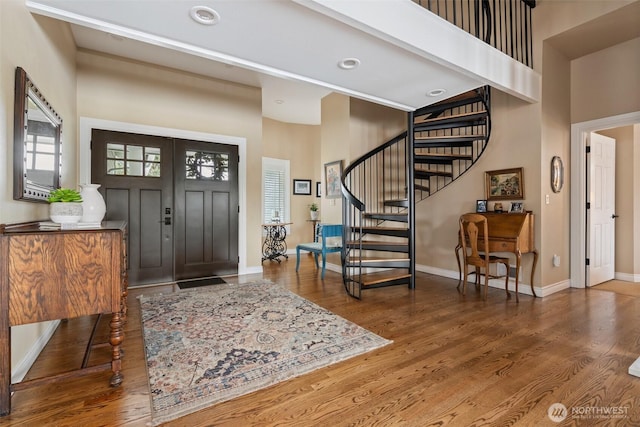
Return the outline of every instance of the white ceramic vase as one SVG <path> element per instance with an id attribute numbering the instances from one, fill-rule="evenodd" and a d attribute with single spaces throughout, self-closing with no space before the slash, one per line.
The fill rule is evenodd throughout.
<path id="1" fill-rule="evenodd" d="M 81 222 L 86 223 L 97 223 L 101 222 L 105 215 L 106 211 L 106 205 L 104 199 L 97 189 L 101 186 L 98 184 L 82 184 L 80 193 L 82 197 L 83 213 Z"/>
<path id="2" fill-rule="evenodd" d="M 311 220 L 317 220 L 319 217 L 319 211 L 309 211 L 310 213 Z"/>
<path id="3" fill-rule="evenodd" d="M 64 224 L 78 223 L 83 216 L 83 205 L 79 202 L 54 202 L 49 204 L 49 215 L 52 222 Z"/>

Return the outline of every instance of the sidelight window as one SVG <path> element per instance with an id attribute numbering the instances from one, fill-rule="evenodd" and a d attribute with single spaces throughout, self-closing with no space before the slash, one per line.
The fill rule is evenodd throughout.
<path id="1" fill-rule="evenodd" d="M 290 204 L 289 180 L 290 168 L 289 160 L 262 157 L 263 204 L 262 208 L 263 214 L 263 223 L 269 223 L 277 221 L 284 222 L 288 222 L 289 218 Z"/>

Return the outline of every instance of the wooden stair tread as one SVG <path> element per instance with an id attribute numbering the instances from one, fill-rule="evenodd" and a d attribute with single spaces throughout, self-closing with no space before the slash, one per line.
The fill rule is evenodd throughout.
<path id="1" fill-rule="evenodd" d="M 416 168 L 415 171 L 416 174 L 423 175 L 445 176 L 451 176 L 453 172 L 449 171 L 444 171 L 432 169 L 424 169 Z"/>
<path id="2" fill-rule="evenodd" d="M 362 281 L 361 283 L 363 287 L 369 287 L 387 282 L 394 280 L 398 280 L 407 279 L 411 278 L 411 274 L 407 273 L 399 273 L 396 271 L 385 271 L 383 272 L 378 272 L 366 274 L 362 274 Z"/>
<path id="3" fill-rule="evenodd" d="M 452 115 L 432 118 L 423 118 L 415 120 L 413 124 L 420 125 L 418 124 L 436 123 L 448 120 L 454 120 L 463 119 L 476 116 L 486 115 L 488 113 L 484 110 L 479 110 L 481 111 L 477 111 Z"/>
<path id="4" fill-rule="evenodd" d="M 478 98 L 479 94 L 474 90 L 470 90 L 470 91 L 465 92 L 450 98 L 448 98 L 433 105 L 446 105 L 456 101 L 466 100 L 470 99 L 474 99 Z"/>
<path id="5" fill-rule="evenodd" d="M 377 258 L 369 257 L 367 258 L 363 258 L 362 260 L 363 264 L 365 262 L 371 263 L 376 262 L 396 262 L 407 261 L 407 262 L 411 259 L 407 258 Z"/>
<path id="6" fill-rule="evenodd" d="M 437 136 L 415 137 L 413 141 L 421 141 L 442 140 L 454 140 L 462 138 L 467 139 L 480 139 L 485 138 L 485 134 L 469 134 L 465 135 L 447 135 Z"/>
<path id="7" fill-rule="evenodd" d="M 468 154 L 443 153 L 419 153 L 414 156 L 417 157 L 421 157 L 442 158 L 451 158 L 455 159 L 462 158 L 467 158 L 472 159 L 473 157 L 472 155 Z"/>
<path id="8" fill-rule="evenodd" d="M 405 231 L 409 228 L 405 227 L 388 227 L 373 226 L 369 227 L 362 227 L 363 232 L 378 231 Z M 354 227 L 354 231 L 359 231 L 359 229 Z"/>
<path id="9" fill-rule="evenodd" d="M 348 241 L 347 244 L 350 247 L 359 246 L 362 242 L 362 246 L 373 246 L 377 245 L 392 246 L 407 246 L 407 241 L 399 242 L 388 241 L 376 240 L 363 240 L 360 242 L 359 240 L 354 240 L 352 241 Z"/>
<path id="10" fill-rule="evenodd" d="M 392 213 L 380 212 L 365 212 L 364 215 L 376 215 L 395 216 L 402 217 L 408 215 L 405 213 L 396 213 L 390 212 Z"/>
<path id="11" fill-rule="evenodd" d="M 371 256 L 365 256 L 361 257 L 355 257 L 352 259 L 361 259 L 363 263 L 366 262 L 372 263 L 373 262 L 385 262 L 404 261 L 408 261 L 411 259 L 404 257 L 398 258 L 394 258 L 388 257 L 384 258 Z"/>
<path id="12" fill-rule="evenodd" d="M 408 222 L 408 213 L 405 212 L 401 213 L 374 212 L 365 212 L 364 215 L 365 218 L 380 220 L 385 220 L 399 222 Z"/>

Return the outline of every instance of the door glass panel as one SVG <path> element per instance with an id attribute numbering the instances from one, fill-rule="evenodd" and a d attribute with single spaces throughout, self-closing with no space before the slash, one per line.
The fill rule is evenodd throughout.
<path id="1" fill-rule="evenodd" d="M 143 147 L 141 146 L 127 145 L 127 158 L 131 160 L 143 160 Z"/>
<path id="2" fill-rule="evenodd" d="M 145 147 L 145 176 L 152 177 L 160 177 L 160 147 Z"/>
<path id="3" fill-rule="evenodd" d="M 120 160 L 108 159 L 107 162 L 107 174 L 110 175 L 124 175 L 124 161 Z"/>
<path id="4" fill-rule="evenodd" d="M 217 153 L 197 151 L 186 151 L 186 178 L 193 180 L 202 180 L 225 181 L 229 181 L 229 155 L 226 153 Z"/>
<path id="5" fill-rule="evenodd" d="M 161 176 L 160 169 L 160 147 L 149 147 L 136 145 L 107 143 L 107 175 L 141 176 L 157 178 Z"/>
<path id="6" fill-rule="evenodd" d="M 143 162 L 139 161 L 128 160 L 127 163 L 126 175 L 133 176 L 143 176 Z"/>

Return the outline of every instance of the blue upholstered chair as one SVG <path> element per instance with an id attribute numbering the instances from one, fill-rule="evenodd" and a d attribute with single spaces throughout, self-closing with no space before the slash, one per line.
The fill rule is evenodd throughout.
<path id="1" fill-rule="evenodd" d="M 321 278 L 324 279 L 326 263 L 326 255 L 329 253 L 341 251 L 342 247 L 342 224 L 323 224 L 321 223 L 317 225 L 316 237 L 317 235 L 318 237 L 316 242 L 298 244 L 296 247 L 296 254 L 297 258 L 296 265 L 296 272 L 298 271 L 300 260 L 300 252 L 301 250 L 313 253 L 316 266 L 316 268 L 319 268 L 318 259 L 318 255 L 322 255 L 322 267 Z"/>

